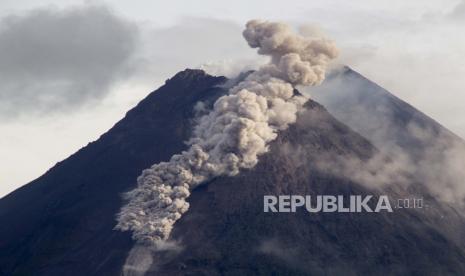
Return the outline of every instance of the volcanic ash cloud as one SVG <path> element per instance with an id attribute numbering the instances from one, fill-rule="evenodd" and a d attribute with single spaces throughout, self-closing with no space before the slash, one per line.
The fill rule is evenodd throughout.
<path id="1" fill-rule="evenodd" d="M 333 42 L 319 36 L 305 36 L 293 32 L 289 26 L 281 23 L 253 20 L 247 23 L 243 35 L 251 48 L 258 48 L 258 54 L 270 56 L 270 62 L 251 74 L 243 81 L 239 83 L 216 101 L 209 113 L 199 118 L 198 123 L 194 126 L 193 137 L 188 141 L 189 149 L 173 156 L 168 162 L 162 162 L 144 170 L 137 180 L 138 187 L 126 194 L 128 201 L 117 216 L 117 229 L 124 231 L 133 230 L 133 238 L 142 243 L 156 245 L 168 238 L 174 224 L 189 208 L 188 198 L 192 189 L 209 179 L 221 175 L 235 176 L 242 169 L 252 168 L 257 164 L 259 155 L 267 153 L 269 143 L 277 137 L 277 132 L 285 129 L 296 120 L 296 115 L 305 102 L 305 97 L 294 95 L 294 87 L 298 85 L 317 85 L 323 81 L 328 62 L 337 57 L 337 50 Z"/>

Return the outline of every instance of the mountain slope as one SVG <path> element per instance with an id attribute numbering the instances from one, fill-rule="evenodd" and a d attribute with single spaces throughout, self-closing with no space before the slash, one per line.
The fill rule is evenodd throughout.
<path id="1" fill-rule="evenodd" d="M 215 86 L 224 82 L 225 78 L 208 76 L 199 71 L 186 70 L 167 81 L 166 85 L 150 95 L 131 111 L 109 131 L 67 159 L 59 163 L 38 179 L 6 196 L 0 200 L 0 269 L 6 275 L 74 275 L 102 275 L 103 270 L 108 276 L 119 272 L 132 243 L 129 234 L 112 230 L 115 224 L 115 216 L 122 204 L 120 195 L 135 185 L 136 179 L 142 170 L 154 163 L 169 159 L 171 155 L 185 148 L 184 142 L 190 135 L 190 120 L 193 116 L 192 107 L 195 102 L 212 96 L 221 91 Z"/>
<path id="2" fill-rule="evenodd" d="M 465 177 L 465 141 L 423 113 L 348 67 L 345 67 L 330 73 L 323 84 L 312 89 L 312 96 L 326 107 L 336 118 L 368 139 L 378 148 L 389 155 L 402 167 L 414 176 L 421 186 L 425 187 L 431 194 L 445 202 L 449 203 L 455 210 L 450 210 L 450 215 L 462 216 L 459 220 L 463 221 L 463 210 L 465 203 L 465 186 L 462 181 Z M 465 233 L 462 223 L 450 222 L 448 228 L 462 228 L 458 237 L 465 249 Z"/>
<path id="3" fill-rule="evenodd" d="M 280 134 L 254 169 L 244 171 L 236 177 L 218 177 L 194 190 L 190 199 L 191 209 L 175 225 L 172 235 L 184 249 L 178 252 L 153 252 L 153 263 L 147 275 L 228 275 L 247 274 L 304 275 L 380 273 L 435 275 L 436 274 L 465 274 L 465 256 L 463 251 L 448 234 L 438 230 L 438 222 L 430 218 L 428 212 L 405 210 L 392 213 L 371 213 L 349 214 L 327 213 L 309 214 L 305 212 L 289 213 L 263 213 L 263 195 L 298 194 L 320 195 L 381 194 L 381 190 L 317 166 L 320 159 L 329 156 L 345 156 L 365 162 L 380 152 L 369 141 L 334 118 L 318 103 L 310 101 L 296 124 Z M 227 81 L 222 77 L 212 77 L 199 70 L 186 70 L 179 73 L 145 99 L 110 130 L 97 140 L 58 164 L 41 177 L 0 200 L 0 273 L 7 275 L 119 275 L 130 250 L 134 245 L 129 233 L 114 231 L 115 215 L 123 203 L 120 194 L 134 187 L 136 178 L 144 168 L 164 160 L 186 148 L 183 142 L 190 137 L 194 105 L 199 101 L 210 103 L 226 90 L 220 86 Z M 385 192 L 394 197 L 409 195 L 409 191 L 401 187 Z"/>
<path id="4" fill-rule="evenodd" d="M 381 275 L 391 274 L 416 275 L 462 274 L 465 268 L 463 251 L 430 223 L 427 212 L 410 210 L 399 210 L 394 213 L 324 213 L 310 214 L 301 210 L 295 213 L 263 213 L 263 195 L 354 195 L 381 194 L 377 189 L 370 189 L 365 186 L 322 169 L 316 165 L 322 156 L 350 156 L 364 161 L 378 152 L 368 141 L 337 121 L 320 105 L 312 101 L 307 104 L 308 110 L 301 114 L 296 124 L 284 131 L 272 145 L 269 153 L 265 154 L 258 165 L 252 170 L 245 171 L 235 178 L 220 177 L 195 190 L 190 199 L 192 206 L 189 212 L 174 226 L 173 239 L 182 241 L 183 250 L 177 255 L 166 257 L 163 252 L 155 253 L 153 266 L 147 275 L 182 275 L 186 273 L 194 275 Z M 401 196 L 396 191 L 384 192 L 392 196 Z M 409 193 L 403 189 L 404 196 Z"/>
<path id="5" fill-rule="evenodd" d="M 449 143 L 455 142 L 465 144 L 462 139 L 417 109 L 393 95 L 388 91 L 369 80 L 350 68 L 346 66 L 345 67 L 331 71 L 322 85 L 311 88 L 312 96 L 323 105 L 338 119 L 366 137 L 378 147 L 388 150 L 397 147 L 408 151 L 418 159 L 426 152 L 425 147 L 430 146 L 433 139 L 447 139 Z M 415 131 L 417 127 L 426 133 L 419 135 Z"/>

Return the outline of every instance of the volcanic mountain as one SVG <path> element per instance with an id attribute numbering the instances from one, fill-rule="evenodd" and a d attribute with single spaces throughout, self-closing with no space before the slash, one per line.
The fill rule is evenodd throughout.
<path id="1" fill-rule="evenodd" d="M 414 143 L 416 135 L 405 130 L 402 137 L 376 134 L 372 128 L 352 118 L 359 116 L 375 117 L 378 109 L 368 109 L 373 105 L 358 101 L 345 101 L 344 108 L 337 111 L 337 88 L 346 87 L 345 97 L 351 93 L 383 105 L 390 113 L 390 125 L 396 132 L 407 127 L 412 120 L 420 121 L 422 127 L 434 130 L 461 145 L 463 141 L 426 116 L 348 68 L 330 74 L 326 83 L 315 93 L 318 99 L 325 89 L 330 95 L 322 100 L 337 117 L 332 116 L 324 106 L 310 99 L 294 125 L 280 133 L 256 167 L 233 177 L 217 177 L 193 190 L 189 199 L 190 209 L 175 225 L 170 238 L 177 243 L 175 250 L 149 251 L 150 262 L 144 275 L 308 275 L 411 274 L 422 275 L 465 274 L 465 247 L 461 239 L 465 230 L 465 222 L 457 206 L 439 200 L 435 190 L 422 182 L 424 178 L 411 170 L 399 173 L 404 176 L 387 185 L 377 181 L 378 171 L 371 164 L 379 155 L 386 165 L 397 162 L 392 149 L 400 148 L 415 160 L 425 160 L 427 144 Z M 130 233 L 115 230 L 115 215 L 124 203 L 121 194 L 134 188 L 137 177 L 141 171 L 155 163 L 168 160 L 172 155 L 186 149 L 185 141 L 190 137 L 195 116 L 194 106 L 200 101 L 210 105 L 225 92 L 233 80 L 211 76 L 200 70 L 186 70 L 177 74 L 143 100 L 109 131 L 48 171 L 37 179 L 0 199 L 0 275 L 121 275 L 131 249 L 135 246 Z M 391 213 L 309 213 L 301 209 L 294 213 L 263 213 L 263 195 L 382 195 L 398 198 L 421 195 L 430 208 L 396 210 Z M 347 160 L 351 160 L 357 170 L 368 168 L 368 179 L 347 173 Z M 391 139 L 393 146 L 383 148 L 383 141 Z M 348 112 L 357 105 L 366 107 L 355 112 Z"/>

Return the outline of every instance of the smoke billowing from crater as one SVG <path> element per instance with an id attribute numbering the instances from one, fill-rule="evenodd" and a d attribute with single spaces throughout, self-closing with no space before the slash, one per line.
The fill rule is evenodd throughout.
<path id="1" fill-rule="evenodd" d="M 258 48 L 258 53 L 271 57 L 270 62 L 251 74 L 243 81 L 230 89 L 227 95 L 222 96 L 215 102 L 211 111 L 200 118 L 194 127 L 193 136 L 188 142 L 190 148 L 182 153 L 173 155 L 169 161 L 156 164 L 145 170 L 137 179 L 138 187 L 126 194 L 128 202 L 117 216 L 118 223 L 116 228 L 123 231 L 131 230 L 136 241 L 153 245 L 168 238 L 174 224 L 189 208 L 188 198 L 192 189 L 203 182 L 216 176 L 223 175 L 234 176 L 242 169 L 252 168 L 258 163 L 258 157 L 268 151 L 268 144 L 277 137 L 277 131 L 285 129 L 296 120 L 296 115 L 306 101 L 304 97 L 293 94 L 296 85 L 317 85 L 323 81 L 328 63 L 338 55 L 334 43 L 322 37 L 301 35 L 293 32 L 286 24 L 254 20 L 247 23 L 243 36 L 252 48 Z"/>

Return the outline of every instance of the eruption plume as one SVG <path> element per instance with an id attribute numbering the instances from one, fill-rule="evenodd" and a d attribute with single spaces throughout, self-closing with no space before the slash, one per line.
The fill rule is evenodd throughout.
<path id="1" fill-rule="evenodd" d="M 328 62 L 338 54 L 334 43 L 321 37 L 304 36 L 295 33 L 286 24 L 254 20 L 247 23 L 243 35 L 250 46 L 258 49 L 258 54 L 270 56 L 270 62 L 251 74 L 243 81 L 230 89 L 227 94 L 218 99 L 209 113 L 200 117 L 193 131 L 193 136 L 188 142 L 190 148 L 186 151 L 172 156 L 168 162 L 161 162 L 143 171 L 137 180 L 139 186 L 125 195 L 129 202 L 123 207 L 117 217 L 118 222 L 116 228 L 123 231 L 133 230 L 133 238 L 140 242 L 154 245 L 167 239 L 175 222 L 188 210 L 189 204 L 186 200 L 193 188 L 213 177 L 221 175 L 235 176 L 242 169 L 254 168 L 258 161 L 258 157 L 268 151 L 268 144 L 277 137 L 277 131 L 285 129 L 296 120 L 297 113 L 302 107 L 306 99 L 302 96 L 295 95 L 294 87 L 298 85 L 316 85 L 322 82 Z"/>

